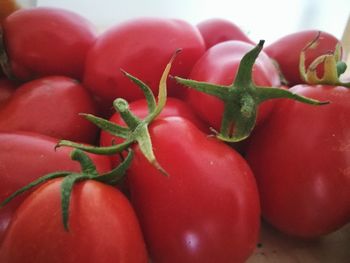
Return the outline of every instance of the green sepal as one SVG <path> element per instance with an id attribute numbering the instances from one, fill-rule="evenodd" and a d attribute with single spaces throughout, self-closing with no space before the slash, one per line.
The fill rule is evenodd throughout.
<path id="1" fill-rule="evenodd" d="M 66 146 L 82 150 L 86 152 L 103 155 L 110 155 L 118 153 L 120 153 L 126 149 L 134 143 L 134 141 L 133 140 L 129 140 L 122 142 L 122 143 L 104 147 L 87 145 L 85 144 L 77 143 L 67 140 L 61 140 L 56 146 L 56 148 L 62 146 Z"/>
<path id="2" fill-rule="evenodd" d="M 216 137 L 227 142 L 238 142 L 247 138 L 251 133 L 255 126 L 259 104 L 270 99 L 283 98 L 287 98 L 314 105 L 322 105 L 329 102 L 322 102 L 311 99 L 295 94 L 288 90 L 281 89 L 280 87 L 268 87 L 258 86 L 253 83 L 252 77 L 253 67 L 255 62 L 263 47 L 264 42 L 262 39 L 253 49 L 244 55 L 240 62 L 235 79 L 231 85 L 218 85 L 210 83 L 175 77 L 175 80 L 179 83 L 193 89 L 216 97 L 223 101 L 224 105 L 224 111 L 221 123 L 220 131 L 215 133 Z"/>
<path id="3" fill-rule="evenodd" d="M 48 181 L 57 178 L 59 178 L 67 176 L 72 173 L 69 171 L 60 171 L 58 172 L 50 173 L 46 175 L 41 177 L 25 186 L 21 188 L 13 193 L 3 201 L 1 202 L 0 207 L 1 208 L 5 206 L 7 204 L 13 199 L 23 193 L 26 192 L 31 189 Z"/>
<path id="4" fill-rule="evenodd" d="M 69 209 L 71 196 L 73 187 L 76 182 L 85 180 L 89 179 L 93 179 L 89 176 L 80 174 L 76 174 L 72 173 L 73 174 L 70 174 L 64 178 L 61 184 L 61 200 L 62 216 L 62 220 L 64 228 L 67 232 L 69 229 L 68 223 L 69 217 Z"/>
<path id="5" fill-rule="evenodd" d="M 107 183 L 113 185 L 114 185 L 120 182 L 123 178 L 126 171 L 130 166 L 134 155 L 133 151 L 129 148 L 128 153 L 128 154 L 120 165 L 119 165 L 112 170 L 99 176 L 94 178 L 95 181 L 98 181 L 103 183 Z"/>
<path id="6" fill-rule="evenodd" d="M 156 106 L 156 101 L 152 91 L 149 86 L 139 79 L 135 77 L 127 72 L 121 69 L 121 72 L 132 81 L 142 90 L 147 102 L 149 112 L 153 112 L 155 110 Z"/>
<path id="7" fill-rule="evenodd" d="M 130 130 L 129 128 L 118 125 L 103 118 L 96 116 L 92 114 L 83 114 L 83 113 L 79 115 L 81 115 L 86 119 L 94 124 L 101 129 L 115 136 L 125 139 L 127 138 L 130 132 Z"/>

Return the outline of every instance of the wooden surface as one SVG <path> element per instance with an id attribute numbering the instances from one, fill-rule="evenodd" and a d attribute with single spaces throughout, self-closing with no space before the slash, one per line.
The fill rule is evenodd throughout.
<path id="1" fill-rule="evenodd" d="M 350 263 L 350 223 L 341 229 L 331 234 L 315 240 L 302 240 L 284 235 L 266 224 L 263 223 L 260 237 L 259 244 L 253 254 L 246 263 Z"/>

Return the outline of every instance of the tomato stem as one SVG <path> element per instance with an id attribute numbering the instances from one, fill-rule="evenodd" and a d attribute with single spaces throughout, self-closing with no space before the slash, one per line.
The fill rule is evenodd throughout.
<path id="1" fill-rule="evenodd" d="M 214 84 L 176 77 L 175 80 L 179 83 L 199 91 L 220 98 L 224 103 L 224 111 L 220 131 L 215 136 L 224 141 L 231 142 L 237 142 L 246 139 L 252 131 L 255 125 L 257 116 L 258 106 L 263 102 L 270 99 L 283 98 L 293 99 L 301 102 L 316 105 L 321 105 L 327 103 L 309 99 L 304 97 L 276 87 L 275 88 L 269 87 L 258 86 L 253 83 L 252 76 L 253 69 L 255 62 L 263 47 L 264 40 L 261 40 L 252 50 L 245 54 L 240 62 L 236 76 L 232 84 L 228 86 Z"/>
<path id="2" fill-rule="evenodd" d="M 347 67 L 346 63 L 341 60 L 341 45 L 337 44 L 334 52 L 329 52 L 318 57 L 306 68 L 305 64 L 305 60 L 306 52 L 310 49 L 314 48 L 317 44 L 319 40 L 319 34 L 314 41 L 308 44 L 302 51 L 300 55 L 299 67 L 299 71 L 302 78 L 305 82 L 312 85 L 321 84 L 336 86 L 350 87 L 350 82 L 342 82 L 340 79 L 341 75 L 346 71 Z M 321 65 L 323 65 L 324 71 L 323 75 L 320 78 L 317 73 L 317 68 Z"/>
<path id="3" fill-rule="evenodd" d="M 130 167 L 133 156 L 133 153 L 130 149 L 127 156 L 122 163 L 111 171 L 103 174 L 99 175 L 93 162 L 89 156 L 79 149 L 74 149 L 71 153 L 71 159 L 79 162 L 81 169 L 81 173 L 66 171 L 60 171 L 48 174 L 42 177 L 41 177 L 22 188 L 18 190 L 12 194 L 1 203 L 0 202 L 0 207 L 2 207 L 8 203 L 14 198 L 19 195 L 29 190 L 50 180 L 57 178 L 64 178 L 61 185 L 61 197 L 62 219 L 63 225 L 65 230 L 69 232 L 69 213 L 70 199 L 72 192 L 74 184 L 80 181 L 87 180 L 93 180 L 105 183 L 105 184 L 114 185 L 118 183 L 124 177 L 126 170 Z"/>
<path id="4" fill-rule="evenodd" d="M 107 147 L 101 147 L 89 146 L 65 140 L 61 140 L 56 146 L 67 146 L 76 148 L 85 151 L 97 154 L 104 154 L 109 155 L 121 152 L 130 146 L 134 143 L 138 144 L 141 151 L 149 162 L 164 175 L 168 175 L 167 173 L 158 162 L 154 154 L 151 140 L 148 129 L 149 124 L 160 114 L 166 104 L 167 96 L 167 88 L 166 84 L 173 61 L 181 49 L 177 49 L 174 53 L 164 70 L 159 83 L 158 100 L 156 100 L 151 89 L 145 83 L 123 70 L 122 69 L 123 74 L 136 84 L 143 92 L 147 101 L 149 113 L 144 119 L 140 119 L 137 117 L 130 111 L 128 102 L 122 98 L 114 99 L 113 106 L 128 127 L 123 127 L 107 120 L 90 114 L 82 114 L 85 118 L 93 123 L 103 130 L 113 135 L 126 139 L 123 143 L 118 144 Z"/>

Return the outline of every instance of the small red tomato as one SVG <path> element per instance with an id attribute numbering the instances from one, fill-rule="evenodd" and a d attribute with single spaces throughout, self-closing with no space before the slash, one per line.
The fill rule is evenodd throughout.
<path id="1" fill-rule="evenodd" d="M 197 28 L 198 28 L 206 44 L 206 49 L 207 49 L 219 43 L 230 40 L 238 40 L 252 44 L 254 44 L 254 42 L 248 38 L 248 37 L 236 24 L 231 21 L 225 19 L 219 18 L 212 18 L 203 21 L 197 24 Z"/>
<path id="2" fill-rule="evenodd" d="M 50 75 L 63 75 L 78 79 L 82 78 L 85 62 L 86 54 L 96 40 L 97 32 L 92 24 L 85 18 L 71 11 L 63 9 L 51 7 L 36 7 L 32 8 L 21 9 L 13 13 L 6 18 L 2 26 L 4 42 L 8 57 L 11 70 L 10 74 L 15 78 L 22 80 L 27 80 Z"/>
<path id="3" fill-rule="evenodd" d="M 182 49 L 182 52 L 178 55 L 171 72 L 173 76 L 183 76 L 187 77 L 192 67 L 197 60 L 205 51 L 205 45 L 198 29 L 185 21 L 176 19 L 152 18 L 137 18 L 113 26 L 99 36 L 95 44 L 88 54 L 86 64 L 83 84 L 104 103 L 109 107 L 115 98 L 120 97 L 125 99 L 130 102 L 144 97 L 142 91 L 118 70 L 122 69 L 133 75 L 147 84 L 157 95 L 159 81 L 165 67 L 173 53 L 178 49 Z M 184 89 L 173 80 L 168 80 L 169 95 L 180 96 Z"/>
<path id="4" fill-rule="evenodd" d="M 294 93 L 322 101 L 331 101 L 328 105 L 316 107 L 290 100 L 280 101 L 273 112 L 265 123 L 255 130 L 248 146 L 246 157 L 257 179 L 264 218 L 278 229 L 290 235 L 312 238 L 327 234 L 349 223 L 350 217 L 350 172 L 349 168 L 350 152 L 350 89 L 340 86 L 316 85 L 299 85 L 291 88 Z"/>
<path id="5" fill-rule="evenodd" d="M 26 83 L 17 88 L 7 103 L 0 110 L 0 131 L 30 131 L 44 134 L 61 139 L 67 139 L 89 143 L 94 143 L 97 137 L 98 129 L 92 124 L 79 115 L 79 113 L 95 113 L 95 104 L 89 92 L 77 82 L 71 78 L 60 76 L 51 76 L 34 80 Z"/>
<path id="6" fill-rule="evenodd" d="M 245 262 L 255 248 L 259 232 L 260 220 L 260 207 L 258 193 L 254 177 L 247 163 L 237 152 L 227 145 L 213 137 L 209 137 L 188 120 L 180 117 L 167 117 L 154 120 L 149 127 L 154 153 L 159 163 L 170 176 L 165 176 L 158 170 L 145 158 L 138 145 L 134 146 L 135 154 L 132 164 L 127 173 L 127 181 L 133 203 L 141 225 L 151 258 L 154 262 L 177 263 L 208 262 L 233 263 Z"/>
<path id="7" fill-rule="evenodd" d="M 233 82 L 240 63 L 243 56 L 255 46 L 241 41 L 225 41 L 210 48 L 197 62 L 192 69 L 189 79 L 222 85 L 229 85 Z M 185 97 L 186 100 L 200 117 L 216 130 L 220 130 L 224 108 L 224 102 L 218 98 L 198 91 L 194 89 L 188 88 Z M 264 52 L 261 52 L 258 57 L 253 68 L 252 75 L 253 82 L 257 85 L 266 86 L 272 86 L 276 87 L 280 86 L 280 80 L 278 72 L 271 60 Z M 259 109 L 257 123 L 263 121 L 271 110 L 274 103 L 266 102 Z"/>
<path id="8" fill-rule="evenodd" d="M 148 263 L 148 257 L 138 221 L 129 202 L 116 188 L 91 180 L 78 183 L 73 188 L 71 197 L 69 218 L 70 226 L 68 233 L 63 227 L 61 215 L 61 178 L 46 183 L 33 192 L 19 207 L 12 221 L 0 250 L 0 262 L 13 263 L 74 263 L 78 262 L 91 263 L 114 263 L 118 262 L 133 263 Z"/>
<path id="9" fill-rule="evenodd" d="M 50 137 L 40 134 L 24 132 L 16 132 L 6 133 L 0 132 L 0 197 L 0 201 L 2 201 L 15 191 L 40 177 L 52 172 L 65 170 L 66 171 L 80 171 L 80 166 L 75 162 L 70 159 L 70 153 L 72 149 L 67 147 L 60 147 L 55 150 L 58 139 Z M 8 204 L 0 209 L 0 244 L 2 239 L 15 210 L 23 200 L 23 195 L 13 200 Z M 96 166 L 98 172 L 103 173 L 109 171 L 111 167 L 110 159 L 106 156 L 97 155 L 93 154 L 89 154 Z"/>

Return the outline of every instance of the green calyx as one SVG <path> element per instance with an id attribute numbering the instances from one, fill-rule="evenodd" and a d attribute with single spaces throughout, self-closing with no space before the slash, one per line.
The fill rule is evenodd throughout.
<path id="1" fill-rule="evenodd" d="M 340 79 L 341 75 L 346 71 L 347 67 L 346 63 L 341 60 L 341 45 L 337 44 L 334 52 L 330 52 L 322 55 L 318 57 L 306 68 L 305 64 L 305 60 L 306 52 L 310 49 L 317 47 L 318 41 L 320 36 L 320 32 L 313 41 L 311 41 L 302 51 L 300 57 L 299 69 L 301 77 L 306 83 L 314 85 L 319 84 L 338 86 L 350 87 L 350 82 L 342 82 Z M 321 65 L 323 65 L 323 75 L 319 77 L 317 73 L 317 68 Z"/>
<path id="2" fill-rule="evenodd" d="M 241 61 L 235 78 L 232 84 L 228 86 L 214 84 L 176 77 L 175 78 L 177 82 L 186 86 L 216 97 L 220 99 L 224 102 L 224 111 L 220 131 L 215 131 L 217 137 L 222 140 L 228 142 L 237 142 L 246 139 L 252 131 L 256 122 L 258 106 L 263 102 L 270 99 L 283 98 L 287 98 L 314 105 L 321 105 L 329 102 L 322 102 L 301 96 L 284 89 L 279 88 L 258 86 L 253 83 L 252 76 L 253 67 L 256 60 L 263 47 L 264 40 L 261 40 L 253 49 L 243 56 Z"/>
<path id="3" fill-rule="evenodd" d="M 91 153 L 109 155 L 119 153 L 132 145 L 132 144 L 137 143 L 141 151 L 148 161 L 164 175 L 168 175 L 166 172 L 157 161 L 153 152 L 152 144 L 148 128 L 149 124 L 158 116 L 166 104 L 167 94 L 167 88 L 166 83 L 171 67 L 173 61 L 180 50 L 177 50 L 172 56 L 161 77 L 159 84 L 158 99 L 155 98 L 151 89 L 142 81 L 122 70 L 125 76 L 127 77 L 139 87 L 140 87 L 146 97 L 149 114 L 144 119 L 140 119 L 131 112 L 127 101 L 121 98 L 117 98 L 113 103 L 113 106 L 127 125 L 127 128 L 91 114 L 82 114 L 85 118 L 103 130 L 113 135 L 124 139 L 124 142 L 106 147 L 101 147 L 89 146 L 65 140 L 60 141 L 57 146 L 68 146 L 80 149 Z"/>
<path id="4" fill-rule="evenodd" d="M 61 196 L 62 218 L 64 228 L 67 232 L 69 229 L 69 211 L 70 199 L 74 184 L 81 181 L 88 180 L 92 180 L 101 182 L 107 184 L 112 185 L 116 185 L 124 176 L 126 171 L 130 165 L 133 157 L 133 152 L 129 150 L 128 154 L 124 160 L 119 166 L 108 172 L 103 174 L 99 175 L 94 164 L 88 155 L 87 155 L 82 151 L 78 149 L 74 149 L 71 153 L 71 159 L 76 161 L 80 163 L 81 169 L 81 173 L 66 171 L 62 171 L 51 173 L 41 177 L 15 192 L 7 198 L 0 204 L 0 208 L 4 206 L 17 196 L 29 190 L 50 180 L 57 178 L 64 178 L 61 185 Z"/>

